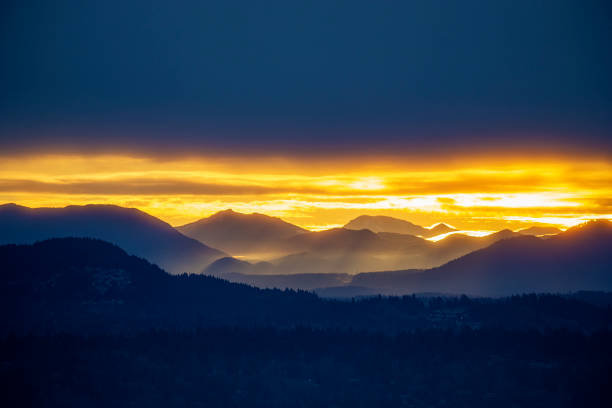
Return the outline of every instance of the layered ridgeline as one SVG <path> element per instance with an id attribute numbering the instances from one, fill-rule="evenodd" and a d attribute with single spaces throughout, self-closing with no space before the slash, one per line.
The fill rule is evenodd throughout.
<path id="1" fill-rule="evenodd" d="M 493 301 L 476 301 L 465 298 L 421 300 L 412 296 L 388 299 L 376 297 L 355 302 L 324 300 L 311 293 L 260 289 L 202 275 L 170 275 L 147 261 L 129 254 L 113 244 L 88 238 L 59 238 L 28 245 L 0 245 L 0 262 L 2 269 L 0 280 L 0 336 L 9 333 L 36 333 L 59 332 L 86 333 L 133 332 L 155 328 L 178 329 L 227 326 L 306 327 L 393 331 L 418 328 L 467 326 L 481 327 L 490 325 L 513 328 L 575 327 L 592 330 L 602 327 L 610 319 L 605 308 L 577 300 L 551 296 L 532 296 Z"/>
<path id="2" fill-rule="evenodd" d="M 86 238 L 57 238 L 29 245 L 0 245 L 0 262 L 2 269 L 0 284 L 0 309 L 3 325 L 0 331 L 21 333 L 46 331 L 103 332 L 118 330 L 135 330 L 159 327 L 174 328 L 190 328 L 202 326 L 247 325 L 257 322 L 263 323 L 265 318 L 271 316 L 270 322 L 289 325 L 290 318 L 297 323 L 302 318 L 297 314 L 290 316 L 296 302 L 305 313 L 308 309 L 315 313 L 320 302 L 316 296 L 306 293 L 285 294 L 279 291 L 267 291 L 214 278 L 198 275 L 170 275 L 155 265 L 127 253 L 115 245 L 103 241 Z"/>
<path id="3" fill-rule="evenodd" d="M 226 256 L 223 252 L 207 246 L 198 241 L 183 235 L 168 224 L 139 210 L 111 205 L 70 206 L 63 208 L 31 208 L 10 204 L 0 206 L 0 244 L 20 243 L 30 243 L 55 237 L 88 237 L 101 239 L 118 245 L 130 253 L 145 258 L 172 273 L 197 273 L 217 259 Z"/>
<path id="4" fill-rule="evenodd" d="M 612 291 L 612 222 L 605 220 L 599 220 L 586 223 L 546 239 L 529 236 L 521 236 L 500 241 L 486 248 L 471 253 L 439 267 L 422 272 L 410 271 L 360 274 L 350 281 L 354 285 L 378 289 L 382 292 L 434 292 L 457 293 L 485 296 L 501 296 L 529 292 L 543 292 L 564 293 L 579 290 L 595 290 Z"/>
<path id="5" fill-rule="evenodd" d="M 313 273 L 346 274 L 355 274 L 363 272 L 404 269 L 423 269 L 438 266 L 475 250 L 486 247 L 500 240 L 520 235 L 509 230 L 505 230 L 483 237 L 474 237 L 461 234 L 453 234 L 442 240 L 434 242 L 412 235 L 383 232 L 375 233 L 367 229 L 353 230 L 342 228 L 329 229 L 331 230 L 301 233 L 292 237 L 268 243 L 268 251 L 286 255 L 263 262 L 252 262 L 251 266 L 244 262 L 232 262 L 220 259 L 202 272 L 222 277 L 224 273 L 234 273 L 280 275 Z"/>
<path id="6" fill-rule="evenodd" d="M 181 232 L 207 245 L 221 249 L 238 259 L 223 259 L 216 262 L 202 272 L 210 275 L 221 276 L 226 273 L 281 275 L 310 273 L 351 274 L 369 271 L 414 268 L 428 268 L 437 266 L 470 252 L 487 246 L 494 242 L 518 234 L 507 230 L 484 237 L 473 237 L 457 233 L 437 242 L 432 242 L 415 235 L 394 232 L 392 226 L 388 232 L 380 225 L 376 233 L 369 229 L 336 228 L 323 231 L 308 231 L 277 218 L 259 214 L 243 214 L 230 210 L 226 210 L 195 222 L 176 228 Z M 381 217 L 387 220 L 397 221 L 418 228 L 413 232 L 425 235 L 437 235 L 455 231 L 442 223 L 431 229 L 420 227 L 406 221 L 385 217 Z M 369 219 L 365 215 L 354 220 Z"/>
<path id="7" fill-rule="evenodd" d="M 233 255 L 250 255 L 260 257 L 273 257 L 278 254 L 276 247 L 282 240 L 308 231 L 302 228 L 284 221 L 278 218 L 256 213 L 252 214 L 244 214 L 235 212 L 230 209 L 182 226 L 176 227 L 180 232 L 205 244 L 224 251 Z"/>
<path id="8" fill-rule="evenodd" d="M 412 235 L 427 238 L 455 231 L 457 230 L 445 224 L 440 223 L 430 228 L 426 228 L 412 223 L 408 221 L 387 216 L 376 216 L 362 215 L 348 222 L 344 227 L 345 229 L 356 230 L 367 229 L 375 233 L 382 232 L 386 232 Z"/>
<path id="9" fill-rule="evenodd" d="M 378 294 L 441 293 L 486 296 L 503 296 L 524 293 L 546 292 L 563 293 L 581 290 L 612 290 L 612 222 L 601 220 L 587 223 L 551 237 L 539 238 L 534 236 L 506 234 L 509 238 L 499 240 L 483 249 L 477 250 L 439 267 L 423 270 L 417 269 L 351 274 L 300 274 L 289 276 L 280 274 L 263 276 L 244 274 L 248 270 L 243 264 L 242 273 L 228 273 L 221 275 L 231 280 L 263 287 L 285 287 L 315 290 L 322 295 L 338 297 Z M 454 239 L 464 239 L 455 235 Z"/>

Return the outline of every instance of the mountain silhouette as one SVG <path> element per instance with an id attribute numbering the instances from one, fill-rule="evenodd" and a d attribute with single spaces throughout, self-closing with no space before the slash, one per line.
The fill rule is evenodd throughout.
<path id="1" fill-rule="evenodd" d="M 457 230 L 443 223 L 439 223 L 429 229 L 430 236 L 435 236 L 448 233 L 450 232 L 457 231 Z"/>
<path id="2" fill-rule="evenodd" d="M 256 213 L 252 214 L 243 214 L 230 210 L 219 212 L 209 217 L 175 228 L 182 233 L 205 244 L 222 250 L 232 255 L 252 255 L 257 256 L 263 253 L 267 253 L 264 257 L 271 257 L 283 254 L 269 254 L 271 246 L 276 247 L 278 241 L 308 231 L 302 228 L 284 221 L 278 218 Z"/>
<path id="3" fill-rule="evenodd" d="M 240 262 L 240 268 L 232 268 L 232 263 L 219 274 L 226 279 L 262 287 L 272 287 L 317 290 L 317 293 L 352 295 L 430 293 L 468 294 L 483 296 L 501 296 L 527 292 L 570 292 L 582 290 L 611 290 L 612 246 L 612 229 L 609 221 L 596 221 L 554 236 L 541 238 L 505 230 L 483 237 L 471 237 L 457 233 L 437 242 L 431 242 L 409 235 L 386 233 L 376 234 L 370 231 L 331 230 L 304 235 L 289 244 L 295 245 L 298 240 L 303 248 L 312 251 L 292 254 L 257 270 Z M 405 255 L 394 255 L 404 262 L 410 262 L 406 255 L 412 247 L 417 254 L 424 252 L 434 258 L 458 256 L 444 265 L 433 268 L 417 268 L 357 273 L 351 277 L 351 269 L 359 270 L 365 266 L 384 266 L 383 257 L 376 257 L 386 252 L 391 259 L 396 248 L 403 248 Z M 353 235 L 349 240 L 338 240 Z"/>
<path id="4" fill-rule="evenodd" d="M 474 237 L 458 234 L 451 235 L 442 240 L 434 242 L 412 235 L 385 232 L 375 233 L 367 229 L 357 230 L 335 228 L 330 230 L 302 233 L 286 239 L 268 243 L 271 252 L 288 254 L 263 264 L 261 263 L 249 266 L 243 261 L 237 262 L 226 261 L 215 265 L 214 269 L 204 271 L 205 274 L 211 274 L 233 280 L 237 275 L 230 276 L 224 275 L 228 273 L 285 275 L 321 273 L 340 274 L 356 274 L 362 272 L 408 269 L 424 269 L 438 266 L 475 250 L 483 248 L 499 240 L 520 234 L 506 230 L 483 237 Z M 259 286 L 260 279 L 252 278 L 241 278 L 237 280 Z M 297 283 L 291 287 L 305 289 Z"/>
<path id="5" fill-rule="evenodd" d="M 519 230 L 518 232 L 525 235 L 533 235 L 537 236 L 550 235 L 560 234 L 563 231 L 555 227 L 532 226 L 532 227 L 527 228 Z"/>
<path id="6" fill-rule="evenodd" d="M 0 205 L 0 244 L 20 243 L 30 243 L 56 237 L 88 237 L 101 239 L 118 245 L 130 253 L 147 259 L 172 273 L 198 273 L 206 266 L 215 260 L 224 256 L 222 252 L 183 235 L 166 223 L 139 210 L 111 205 L 98 205 L 70 206 L 63 208 L 30 208 L 13 204 Z"/>
<path id="7" fill-rule="evenodd" d="M 405 220 L 387 216 L 377 216 L 361 215 L 347 223 L 343 228 L 355 230 L 368 229 L 374 232 L 387 232 L 420 236 L 427 238 L 456 230 L 444 224 L 440 223 L 430 229 L 417 225 Z"/>
<path id="8" fill-rule="evenodd" d="M 335 228 L 327 230 L 311 232 L 291 237 L 284 241 L 284 244 L 290 252 L 303 251 L 330 252 L 351 250 L 354 251 L 362 251 L 385 250 L 386 248 L 383 240 L 375 233 L 367 229 L 353 230 L 342 228 Z"/>
<path id="9" fill-rule="evenodd" d="M 305 232 L 286 239 L 268 243 L 270 252 L 287 254 L 266 263 L 257 263 L 247 268 L 243 262 L 225 262 L 216 264 L 214 270 L 208 269 L 203 273 L 211 273 L 231 279 L 222 273 L 266 274 L 273 275 L 281 275 L 323 273 L 338 274 L 395 268 L 427 261 L 418 259 L 434 244 L 420 238 L 409 235 L 393 234 L 377 234 L 367 230 L 348 230 L 340 228 L 314 232 Z"/>
<path id="10" fill-rule="evenodd" d="M 159 327 L 176 328 L 240 324 L 249 325 L 272 317 L 275 323 L 300 322 L 300 314 L 293 311 L 298 306 L 303 313 L 313 313 L 322 302 L 316 296 L 306 293 L 266 291 L 216 278 L 199 275 L 171 275 L 145 260 L 128 254 L 116 245 L 95 239 L 85 238 L 58 238 L 27 245 L 0 245 L 0 263 L 3 267 L 0 282 L 0 317 L 3 323 L 0 334 L 9 332 L 26 333 L 33 331 L 106 332 L 117 330 L 133 330 Z"/>
<path id="11" fill-rule="evenodd" d="M 411 270 L 360 274 L 354 277 L 351 284 L 371 288 L 376 288 L 385 293 L 440 292 L 487 296 L 502 296 L 528 292 L 556 292 L 560 293 L 583 290 L 612 290 L 612 222 L 600 220 L 587 223 L 546 239 L 542 239 L 532 236 L 520 236 L 498 241 L 490 246 L 461 257 L 442 266 L 424 271 Z"/>

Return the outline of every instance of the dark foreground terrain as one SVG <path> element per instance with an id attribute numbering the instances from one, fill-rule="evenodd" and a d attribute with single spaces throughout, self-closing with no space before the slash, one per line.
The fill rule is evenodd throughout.
<path id="1" fill-rule="evenodd" d="M 612 385 L 610 381 L 612 333 L 607 332 L 588 335 L 565 331 L 539 332 L 510 332 L 501 330 L 419 331 L 391 336 L 360 332 L 297 328 L 289 330 L 265 329 L 211 329 L 187 332 L 153 331 L 131 336 L 103 336 L 84 337 L 68 335 L 37 337 L 6 338 L 0 342 L 0 383 L 5 407 L 30 405 L 44 407 L 210 407 L 432 407 L 563 407 L 568 406 L 603 407 L 612 404 Z"/>
<path id="2" fill-rule="evenodd" d="M 496 299 L 459 296 L 381 296 L 345 301 L 323 299 L 304 291 L 261 289 L 200 275 L 173 276 L 111 244 L 99 240 L 67 238 L 50 240 L 31 245 L 0 245 L 0 319 L 0 406 L 5 407 L 186 407 L 432 407 L 610 406 L 612 402 L 612 297 L 606 292 L 579 292 L 568 294 L 531 294 Z"/>

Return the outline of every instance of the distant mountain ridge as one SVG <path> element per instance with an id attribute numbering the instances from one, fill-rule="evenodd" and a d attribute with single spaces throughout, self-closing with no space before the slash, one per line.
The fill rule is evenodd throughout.
<path id="1" fill-rule="evenodd" d="M 525 235 L 533 235 L 537 236 L 550 235 L 554 235 L 558 234 L 562 232 L 559 228 L 553 227 L 534 226 L 519 230 L 518 232 Z"/>
<path id="2" fill-rule="evenodd" d="M 385 270 L 391 268 L 414 267 L 428 267 L 440 264 L 450 259 L 443 253 L 432 254 L 433 245 L 419 237 L 405 234 L 383 233 L 377 234 L 368 229 L 355 229 L 337 228 L 321 231 L 308 231 L 280 219 L 259 214 L 240 214 L 229 209 L 190 224 L 178 227 L 178 230 L 202 242 L 224 250 L 231 255 L 238 255 L 240 262 L 222 261 L 203 271 L 221 277 L 223 273 L 296 274 L 308 274 L 314 271 L 328 273 L 355 273 L 372 270 Z M 440 223 L 429 233 L 436 234 L 448 231 L 449 227 Z M 258 265 L 249 267 L 244 260 L 256 261 Z M 457 249 L 460 255 L 467 252 Z M 260 260 L 268 261 L 261 265 Z"/>
<path id="3" fill-rule="evenodd" d="M 367 229 L 377 233 L 382 232 L 398 233 L 419 236 L 427 238 L 454 231 L 456 230 L 443 223 L 439 223 L 430 229 L 417 225 L 405 220 L 387 216 L 378 216 L 362 215 L 348 222 L 343 228 L 354 230 Z"/>
<path id="4" fill-rule="evenodd" d="M 534 236 L 517 236 L 494 243 L 490 246 L 470 253 L 439 267 L 424 271 L 401 271 L 368 273 L 355 276 L 351 282 L 353 285 L 379 289 L 382 293 L 397 292 L 440 292 L 487 296 L 503 296 L 527 292 L 545 292 L 562 293 L 583 290 L 612 291 L 612 222 L 603 220 L 589 222 L 547 239 L 540 239 Z"/>
<path id="5" fill-rule="evenodd" d="M 0 244 L 25 244 L 52 238 L 65 237 L 85 237 L 101 239 L 119 245 L 130 253 L 147 259 L 172 273 L 199 273 L 202 269 L 215 260 L 224 256 L 224 253 L 183 235 L 168 224 L 139 210 L 111 205 L 101 205 L 69 206 L 62 208 L 31 208 L 12 204 L 0 205 Z"/>
<path id="6" fill-rule="evenodd" d="M 261 287 L 298 288 L 317 291 L 322 294 L 342 293 L 345 297 L 378 294 L 442 293 L 487 296 L 504 296 L 527 292 L 552 292 L 565 293 L 583 290 L 590 291 L 612 291 L 612 224 L 608 221 L 594 221 L 581 226 L 572 228 L 560 234 L 543 238 L 504 230 L 487 237 L 454 236 L 454 240 L 468 246 L 474 246 L 475 250 L 436 268 L 399 270 L 359 273 L 354 275 L 346 274 L 304 273 L 293 277 L 280 274 L 280 264 L 275 270 L 277 274 L 267 275 L 250 274 L 252 270 L 246 267 L 240 271 L 227 271 L 220 275 L 230 280 L 250 284 Z M 445 245 L 455 245 L 454 241 L 433 243 L 422 240 L 433 247 L 432 251 L 451 251 Z M 311 262 L 314 271 L 321 266 Z M 405 237 L 400 234 L 389 234 L 393 236 Z M 438 243 L 445 244 L 437 248 Z"/>
<path id="7" fill-rule="evenodd" d="M 349 222 L 345 227 L 319 231 L 308 231 L 277 218 L 259 214 L 241 214 L 228 209 L 203 219 L 177 228 L 184 233 L 202 242 L 224 250 L 231 256 L 238 256 L 236 261 L 225 260 L 202 272 L 222 277 L 224 273 L 280 275 L 284 274 L 345 273 L 353 274 L 362 272 L 405 269 L 425 269 L 438 266 L 473 251 L 490 245 L 499 240 L 522 234 L 507 229 L 482 237 L 468 236 L 442 223 L 426 228 L 392 217 L 363 215 Z M 423 238 L 450 233 L 447 237 L 436 242 L 431 242 Z M 536 233 L 541 230 L 530 229 L 523 233 Z"/>
<path id="8" fill-rule="evenodd" d="M 412 268 L 423 269 L 438 266 L 475 250 L 483 248 L 499 240 L 520 235 L 509 230 L 505 230 L 483 237 L 475 237 L 459 234 L 454 234 L 440 241 L 432 242 L 416 236 L 396 233 L 375 233 L 367 229 L 357 230 L 335 228 L 329 230 L 303 233 L 273 244 L 277 253 L 288 254 L 272 260 L 264 265 L 258 264 L 249 266 L 245 263 L 226 262 L 204 272 L 224 277 L 224 273 L 260 274 L 283 275 L 281 274 L 343 273 L 354 274 L 362 272 L 392 270 Z"/>
<path id="9" fill-rule="evenodd" d="M 216 213 L 209 217 L 184 225 L 175 228 L 183 234 L 213 247 L 218 248 L 233 255 L 240 254 L 249 254 L 267 251 L 270 245 L 282 240 L 308 231 L 298 226 L 288 223 L 279 218 L 256 213 L 250 214 L 237 213 L 230 209 Z"/>

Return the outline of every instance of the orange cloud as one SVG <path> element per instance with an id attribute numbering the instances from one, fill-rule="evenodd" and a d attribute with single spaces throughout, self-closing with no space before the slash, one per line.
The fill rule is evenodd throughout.
<path id="1" fill-rule="evenodd" d="M 430 163 L 408 163 L 404 160 L 344 159 L 338 162 L 314 159 L 310 166 L 302 161 L 283 158 L 268 160 L 246 157 L 202 158 L 178 158 L 166 159 L 112 155 L 34 155 L 0 157 L 0 202 L 12 202 L 32 206 L 58 206 L 96 202 L 138 207 L 173 224 L 185 223 L 227 208 L 245 212 L 260 212 L 282 217 L 305 227 L 316 229 L 331 225 L 342 225 L 359 214 L 381 214 L 399 217 L 426 225 L 444 221 L 466 230 L 491 230 L 537 222 L 566 226 L 581 218 L 608 217 L 612 212 L 612 161 L 583 158 L 542 158 L 516 157 L 512 159 L 476 158 L 451 161 L 430 159 Z"/>

